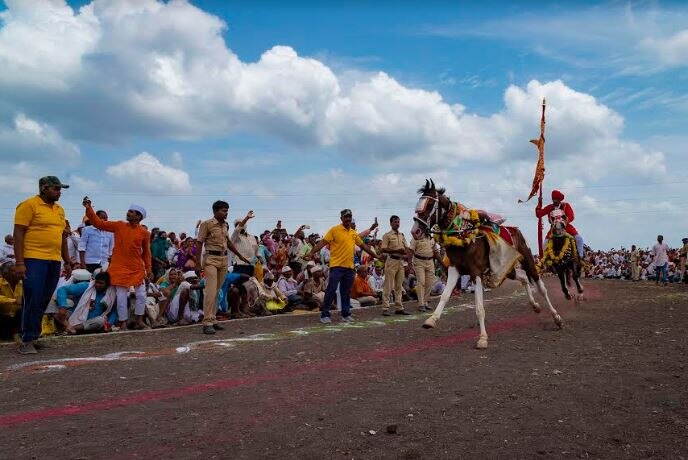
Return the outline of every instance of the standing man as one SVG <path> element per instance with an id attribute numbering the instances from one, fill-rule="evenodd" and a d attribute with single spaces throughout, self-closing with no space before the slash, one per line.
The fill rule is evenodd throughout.
<path id="1" fill-rule="evenodd" d="M 254 276 L 255 266 L 258 256 L 258 243 L 255 237 L 247 232 L 247 222 L 255 216 L 254 212 L 251 209 L 243 219 L 235 221 L 235 229 L 231 236 L 230 240 L 245 260 L 249 260 L 249 263 L 234 263 L 233 272 L 247 275 L 249 277 Z"/>
<path id="2" fill-rule="evenodd" d="M 667 245 L 663 241 L 663 236 L 658 234 L 657 243 L 652 247 L 653 261 L 653 265 L 656 271 L 656 284 L 659 284 L 660 274 L 661 272 L 663 285 L 667 286 L 667 281 L 668 253 L 669 249 Z"/>
<path id="3" fill-rule="evenodd" d="M 92 274 L 96 269 L 106 267 L 110 260 L 114 246 L 114 237 L 113 233 L 97 229 L 92 225 L 88 225 L 83 229 L 80 241 L 78 246 L 81 264 Z M 100 210 L 95 213 L 102 221 L 107 221 L 108 217 L 107 212 Z"/>
<path id="4" fill-rule="evenodd" d="M 428 306 L 428 299 L 432 288 L 435 282 L 435 268 L 434 259 L 437 257 L 435 251 L 435 240 L 425 233 L 421 239 L 412 238 L 410 248 L 413 255 L 412 266 L 416 274 L 417 280 L 416 291 L 418 298 L 418 308 L 420 312 L 429 311 L 433 310 Z"/>
<path id="5" fill-rule="evenodd" d="M 640 274 L 640 269 L 639 265 L 640 255 L 639 251 L 634 244 L 632 246 L 629 260 L 631 271 L 631 281 L 638 281 Z"/>
<path id="6" fill-rule="evenodd" d="M 16 274 L 19 279 L 24 279 L 20 337 L 22 342 L 17 350 L 22 354 L 36 354 L 36 341 L 40 336 L 43 315 L 60 277 L 61 267 L 60 260 L 64 263 L 64 271 L 68 278 L 71 274 L 71 265 L 67 245 L 66 221 L 64 209 L 57 202 L 61 196 L 61 189 L 70 187 L 54 176 L 47 176 L 39 179 L 39 195 L 28 199 L 19 204 L 16 209 L 14 223 L 14 251 L 16 262 Z"/>
<path id="7" fill-rule="evenodd" d="M 155 279 L 161 277 L 169 266 L 169 263 L 167 257 L 167 252 L 171 245 L 168 239 L 165 231 L 158 231 L 154 235 L 153 239 L 150 245 L 152 260 L 153 275 Z"/>
<path id="8" fill-rule="evenodd" d="M 400 224 L 399 216 L 393 215 L 390 219 L 391 230 L 383 235 L 380 251 L 388 255 L 384 268 L 385 280 L 383 291 L 383 316 L 391 316 L 389 301 L 389 295 L 394 290 L 395 302 L 395 314 L 404 315 L 411 315 L 405 311 L 402 302 L 402 286 L 405 274 L 404 270 L 403 261 L 407 258 L 407 254 L 409 250 L 404 235 L 398 231 Z"/>
<path id="9" fill-rule="evenodd" d="M 364 243 L 355 230 L 351 227 L 352 213 L 350 209 L 345 209 L 340 212 L 341 224 L 333 227 L 326 233 L 322 240 L 315 245 L 311 251 L 312 257 L 316 261 L 320 250 L 326 245 L 329 245 L 329 264 L 330 268 L 328 282 L 323 302 L 321 306 L 321 316 L 320 321 L 325 324 L 331 323 L 330 314 L 330 307 L 335 296 L 338 285 L 342 303 L 341 308 L 342 320 L 346 322 L 354 321 L 350 313 L 350 293 L 355 274 L 354 269 L 354 257 L 355 247 L 359 246 L 373 257 L 377 258 L 374 250 Z"/>
<path id="10" fill-rule="evenodd" d="M 150 234 L 140 222 L 147 216 L 144 208 L 134 204 L 130 205 L 126 214 L 126 221 L 103 221 L 92 208 L 91 201 L 88 197 L 84 197 L 83 204 L 86 210 L 86 216 L 95 228 L 114 233 L 114 244 L 111 261 L 108 269 L 111 285 L 115 287 L 118 321 L 121 330 L 126 330 L 129 315 L 128 306 L 129 290 L 133 286 L 135 294 L 135 329 L 143 329 L 147 328 L 144 321 L 146 302 L 146 279 L 153 280 L 150 244 Z"/>
<path id="11" fill-rule="evenodd" d="M 679 277 L 679 282 L 684 281 L 685 283 L 684 276 L 688 259 L 688 238 L 683 238 L 682 241 L 683 245 L 680 251 L 679 264 L 678 270 L 680 274 Z"/>
<path id="12" fill-rule="evenodd" d="M 203 254 L 201 268 L 205 272 L 203 334 L 215 334 L 215 331 L 224 329 L 218 322 L 216 318 L 218 293 L 224 283 L 228 268 L 228 248 L 248 265 L 249 261 L 239 253 L 234 245 L 229 239 L 228 224 L 226 220 L 228 216 L 229 206 L 227 202 L 219 200 L 213 203 L 212 208 L 214 217 L 198 224 L 198 230 L 199 254 Z"/>

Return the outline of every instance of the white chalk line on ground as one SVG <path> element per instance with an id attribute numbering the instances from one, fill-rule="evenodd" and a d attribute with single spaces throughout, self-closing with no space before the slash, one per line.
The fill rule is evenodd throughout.
<path id="1" fill-rule="evenodd" d="M 6 371 L 13 372 L 29 369 L 32 373 L 64 370 L 74 365 L 81 365 L 90 363 L 147 359 L 191 353 L 194 349 L 215 347 L 225 349 L 235 348 L 238 344 L 255 342 L 274 341 L 320 333 L 335 333 L 350 329 L 360 329 L 385 326 L 396 323 L 404 323 L 426 318 L 429 312 L 419 312 L 399 318 L 392 317 L 383 319 L 378 318 L 359 322 L 324 325 L 320 324 L 291 330 L 271 333 L 260 333 L 247 336 L 222 339 L 212 339 L 196 341 L 171 349 L 147 352 L 143 351 L 124 351 L 109 353 L 101 356 L 45 359 L 14 364 L 6 367 Z M 449 306 L 444 309 L 448 312 L 455 313 L 476 308 L 470 303 L 464 302 L 453 306 Z M 508 295 L 485 300 L 486 303 L 521 297 L 525 294 L 516 291 Z M 380 306 L 366 307 L 375 308 Z"/>

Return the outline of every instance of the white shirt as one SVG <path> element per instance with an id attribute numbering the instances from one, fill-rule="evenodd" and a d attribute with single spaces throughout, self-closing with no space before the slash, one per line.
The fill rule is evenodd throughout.
<path id="1" fill-rule="evenodd" d="M 114 234 L 110 232 L 100 230 L 92 226 L 86 226 L 82 231 L 82 235 L 78 245 L 78 251 L 85 251 L 84 258 L 86 264 L 102 264 L 107 263 L 112 253 L 114 245 Z"/>
<path id="2" fill-rule="evenodd" d="M 0 247 L 0 264 L 2 264 L 8 261 L 13 260 L 14 260 L 14 250 L 13 246 L 6 243 L 3 243 Z"/>
<path id="3" fill-rule="evenodd" d="M 668 246 L 664 243 L 656 243 L 653 247 L 652 251 L 654 255 L 653 264 L 654 266 L 659 267 L 663 266 L 664 264 L 668 263 Z"/>

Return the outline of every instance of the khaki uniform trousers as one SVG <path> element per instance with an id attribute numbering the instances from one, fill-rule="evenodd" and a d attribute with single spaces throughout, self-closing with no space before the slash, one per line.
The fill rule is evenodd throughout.
<path id="1" fill-rule="evenodd" d="M 638 264 L 634 263 L 635 264 L 631 264 L 631 277 L 633 281 L 635 281 L 639 280 L 640 274 L 640 268 Z"/>
<path id="2" fill-rule="evenodd" d="M 427 306 L 430 293 L 435 281 L 435 271 L 434 260 L 422 260 L 414 257 L 413 262 L 417 280 L 416 291 L 418 298 L 418 306 Z"/>
<path id="3" fill-rule="evenodd" d="M 207 255 L 204 264 L 205 284 L 204 293 L 203 312 L 204 316 L 203 321 L 204 326 L 217 324 L 216 314 L 218 306 L 217 303 L 218 293 L 224 282 L 228 269 L 228 261 L 226 256 L 219 256 Z"/>
<path id="4" fill-rule="evenodd" d="M 391 292 L 393 291 L 395 295 L 395 304 L 397 311 L 403 310 L 402 297 L 402 286 L 405 274 L 404 271 L 403 262 L 399 260 L 388 258 L 385 263 L 384 271 L 385 277 L 383 289 L 383 310 L 389 310 L 389 297 Z"/>

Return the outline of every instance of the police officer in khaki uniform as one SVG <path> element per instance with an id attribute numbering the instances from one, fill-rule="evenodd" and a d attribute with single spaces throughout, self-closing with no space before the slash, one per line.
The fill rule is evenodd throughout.
<path id="1" fill-rule="evenodd" d="M 395 314 L 404 315 L 410 315 L 404 309 L 402 302 L 402 286 L 405 274 L 403 263 L 407 258 L 408 248 L 404 235 L 398 231 L 400 224 L 400 220 L 398 216 L 394 215 L 390 217 L 390 223 L 392 230 L 384 234 L 381 243 L 381 251 L 387 255 L 384 271 L 385 277 L 383 291 L 383 316 L 391 316 L 389 301 L 389 295 L 393 290 L 395 297 Z"/>
<path id="2" fill-rule="evenodd" d="M 235 246 L 229 239 L 229 228 L 227 220 L 230 205 L 224 201 L 216 201 L 212 206 L 214 217 L 201 223 L 199 229 L 198 240 L 201 245 L 199 251 L 202 255 L 202 268 L 205 273 L 203 333 L 208 334 L 214 334 L 216 330 L 223 330 L 216 318 L 218 292 L 223 284 L 228 270 L 228 249 L 235 253 L 237 257 L 247 263 L 250 262 L 239 254 Z"/>
<path id="3" fill-rule="evenodd" d="M 435 251 L 435 240 L 428 235 L 424 235 L 421 239 L 412 238 L 410 248 L 413 254 L 412 265 L 415 271 L 417 279 L 416 291 L 418 298 L 418 307 L 421 312 L 433 310 L 428 305 L 428 300 L 430 293 L 435 281 L 435 267 L 434 260 L 436 256 Z"/>

